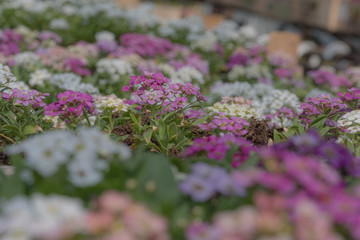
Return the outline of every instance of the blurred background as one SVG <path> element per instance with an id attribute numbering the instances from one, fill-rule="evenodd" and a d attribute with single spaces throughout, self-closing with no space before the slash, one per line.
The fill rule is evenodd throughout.
<path id="1" fill-rule="evenodd" d="M 347 67 L 360 65 L 360 0 L 197 0 L 165 1 L 115 0 L 122 6 L 131 8 L 147 2 L 154 3 L 154 13 L 165 21 L 197 16 L 201 18 L 208 29 L 215 28 L 224 20 L 231 20 L 242 26 L 251 26 L 253 31 L 259 36 L 266 38 L 271 46 L 277 48 L 282 46 L 289 55 L 296 55 L 297 59 L 305 69 L 314 69 L 323 64 L 329 64 L 339 70 L 346 69 Z"/>

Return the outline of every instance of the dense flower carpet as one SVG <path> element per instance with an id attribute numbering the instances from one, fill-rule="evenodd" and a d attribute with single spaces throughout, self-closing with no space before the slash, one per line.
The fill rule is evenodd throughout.
<path id="1" fill-rule="evenodd" d="M 0 239 L 53 240 L 57 239 L 150 240 L 333 240 L 360 239 L 360 69 L 353 67 L 340 72 L 327 65 L 301 76 L 296 64 L 286 56 L 268 53 L 266 48 L 267 36 L 260 36 L 249 26 L 239 27 L 235 22 L 225 21 L 214 29 L 206 30 L 202 21 L 195 17 L 164 22 L 151 13 L 151 5 L 143 4 L 136 8 L 125 9 L 107 0 L 12 0 L 0 2 L 0 165 L 11 168 L 13 173 L 0 172 Z"/>

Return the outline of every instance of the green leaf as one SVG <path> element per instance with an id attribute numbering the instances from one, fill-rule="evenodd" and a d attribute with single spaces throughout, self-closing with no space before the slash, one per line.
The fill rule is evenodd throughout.
<path id="1" fill-rule="evenodd" d="M 327 116 L 322 116 L 318 118 L 313 121 L 310 125 L 310 127 L 311 127 L 315 128 L 319 130 L 322 129 L 325 123 Z"/>
<path id="2" fill-rule="evenodd" d="M 319 132 L 319 133 L 321 136 L 325 136 L 328 132 L 330 129 L 330 127 L 326 127 L 322 128 Z"/>
<path id="3" fill-rule="evenodd" d="M 23 132 L 24 135 L 28 135 L 33 134 L 36 132 L 36 126 L 28 125 L 24 127 Z"/>
<path id="4" fill-rule="evenodd" d="M 275 129 L 274 130 L 273 136 L 274 134 L 273 138 L 274 136 L 274 142 L 277 143 L 282 141 L 282 138 L 280 133 Z"/>
<path id="5" fill-rule="evenodd" d="M 166 128 L 165 124 L 163 120 L 159 120 L 158 125 L 158 130 L 160 139 L 161 139 L 164 140 L 162 139 L 166 140 L 165 138 Z"/>
<path id="6" fill-rule="evenodd" d="M 162 155 L 150 153 L 147 153 L 142 156 L 144 163 L 137 177 L 141 187 L 139 190 L 143 196 L 142 199 L 147 201 L 151 201 L 155 205 L 159 207 L 163 204 L 174 204 L 179 199 L 180 193 L 177 182 L 175 181 L 171 167 L 170 161 L 166 157 Z M 149 191 L 149 184 L 153 186 L 153 191 Z"/>
<path id="7" fill-rule="evenodd" d="M 177 135 L 178 129 L 177 125 L 173 122 L 168 126 L 168 132 L 169 136 L 167 137 L 171 138 L 172 138 L 172 137 Z"/>
<path id="8" fill-rule="evenodd" d="M 135 113 L 129 112 L 129 115 L 131 119 L 134 123 L 136 125 L 138 125 L 139 122 L 137 118 L 134 114 Z"/>
<path id="9" fill-rule="evenodd" d="M 143 134 L 145 142 L 148 144 L 150 143 L 153 132 L 152 130 L 149 130 L 147 131 Z"/>
<path id="10" fill-rule="evenodd" d="M 305 129 L 302 123 L 300 122 L 298 122 L 298 130 L 301 135 L 305 134 Z"/>

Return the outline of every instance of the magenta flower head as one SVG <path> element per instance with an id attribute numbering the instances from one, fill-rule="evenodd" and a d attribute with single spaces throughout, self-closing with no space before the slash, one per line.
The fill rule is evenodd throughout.
<path id="1" fill-rule="evenodd" d="M 62 40 L 60 36 L 53 32 L 49 31 L 45 31 L 41 32 L 38 36 L 38 39 L 43 42 L 45 41 L 52 40 L 56 42 L 57 44 L 61 43 Z"/>
<path id="2" fill-rule="evenodd" d="M 22 36 L 11 29 L 6 29 L 0 33 L 0 53 L 2 53 L 6 56 L 7 56 L 19 53 L 20 51 L 19 45 L 22 41 L 23 40 Z"/>
<path id="3" fill-rule="evenodd" d="M 360 163 L 356 157 L 345 147 L 337 143 L 329 141 L 324 140 L 315 130 L 311 130 L 308 134 L 295 136 L 283 143 L 275 145 L 274 148 L 280 150 L 289 150 L 303 156 L 312 156 L 322 162 L 330 165 L 340 173 L 344 173 L 351 176 L 358 177 L 360 176 Z"/>
<path id="4" fill-rule="evenodd" d="M 343 101 L 340 97 L 333 97 L 326 95 L 319 95 L 318 97 L 314 98 L 307 98 L 306 102 L 302 103 L 301 107 L 302 113 L 300 114 L 300 118 L 306 123 L 311 123 L 314 119 L 320 115 L 325 114 L 330 118 L 336 116 L 337 114 L 346 112 L 350 109 L 349 108 Z"/>
<path id="5" fill-rule="evenodd" d="M 146 105 L 159 107 L 163 109 L 159 112 L 168 112 L 180 110 L 184 109 L 188 104 L 190 98 L 195 98 L 200 102 L 205 101 L 205 97 L 200 93 L 199 88 L 194 86 L 190 83 L 182 84 L 184 83 L 177 83 L 173 84 L 170 79 L 164 77 L 162 73 L 146 73 L 141 76 L 132 76 L 129 82 L 129 85 L 123 87 L 123 92 L 133 92 L 131 93 L 135 98 L 136 102 L 141 106 L 146 106 Z"/>
<path id="6" fill-rule="evenodd" d="M 339 92 L 338 94 L 339 98 L 352 109 L 355 110 L 359 109 L 360 97 L 360 89 L 358 88 L 351 88 L 346 92 L 345 93 Z"/>
<path id="7" fill-rule="evenodd" d="M 233 167 L 237 167 L 247 160 L 250 155 L 256 148 L 252 146 L 250 142 L 242 138 L 235 136 L 231 134 L 226 134 L 222 136 L 217 136 L 213 135 L 208 137 L 200 138 L 195 139 L 193 145 L 186 149 L 183 155 L 185 157 L 192 157 L 200 155 L 204 155 L 211 159 L 216 160 L 220 162 L 225 160 L 226 154 L 230 149 L 235 148 L 236 150 L 231 160 Z"/>
<path id="8" fill-rule="evenodd" d="M 87 64 L 84 60 L 76 58 L 69 58 L 65 60 L 64 60 L 63 64 L 64 64 L 65 69 L 74 73 L 81 76 L 87 76 L 91 75 L 91 71 L 90 70 L 86 68 Z"/>
<path id="9" fill-rule="evenodd" d="M 16 89 L 10 89 L 10 94 L 3 92 L 1 97 L 5 100 L 13 102 L 20 105 L 27 106 L 31 106 L 36 109 L 42 107 L 46 106 L 46 104 L 42 101 L 45 97 L 50 95 L 47 93 L 41 93 L 35 90 L 22 90 L 14 88 Z"/>
<path id="10" fill-rule="evenodd" d="M 69 123 L 76 119 L 80 119 L 84 117 L 84 110 L 89 115 L 93 115 L 97 114 L 92 96 L 86 93 L 76 92 L 69 90 L 62 93 L 59 93 L 57 97 L 58 97 L 59 101 L 54 103 L 52 103 L 45 107 L 44 115 L 55 116 L 59 116 L 61 120 Z"/>

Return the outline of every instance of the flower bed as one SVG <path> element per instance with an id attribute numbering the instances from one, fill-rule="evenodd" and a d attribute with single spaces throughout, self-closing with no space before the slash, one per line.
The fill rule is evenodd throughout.
<path id="1" fill-rule="evenodd" d="M 356 67 L 340 73 L 326 66 L 312 72 L 304 77 L 297 76 L 295 63 L 283 56 L 268 54 L 259 37 L 248 27 L 238 27 L 235 23 L 226 21 L 213 30 L 206 30 L 198 18 L 184 19 L 163 23 L 150 13 L 151 5 L 143 5 L 135 9 L 123 9 L 107 1 L 37 1 L 18 0 L 1 3 L 0 62 L 0 164 L 13 166 L 14 172 L 8 176 L 0 171 L 0 239 L 151 239 L 223 240 L 227 239 L 258 240 L 360 239 L 360 184 L 360 152 L 359 75 Z"/>

